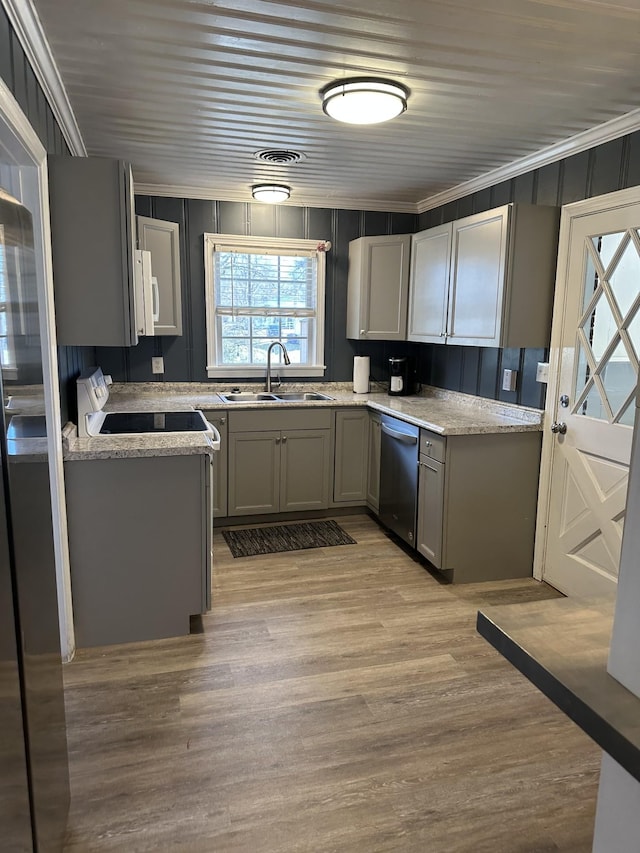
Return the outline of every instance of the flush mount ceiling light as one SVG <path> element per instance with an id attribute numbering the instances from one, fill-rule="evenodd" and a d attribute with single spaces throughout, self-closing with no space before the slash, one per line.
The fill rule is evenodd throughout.
<path id="1" fill-rule="evenodd" d="M 406 111 L 409 91 L 406 87 L 392 80 L 370 77 L 357 77 L 332 82 L 320 90 L 323 109 L 326 114 L 340 121 L 353 124 L 373 124 L 387 121 Z"/>
<path id="2" fill-rule="evenodd" d="M 252 186 L 252 196 L 257 201 L 268 203 L 279 203 L 287 200 L 290 196 L 290 187 L 282 184 L 258 184 Z"/>

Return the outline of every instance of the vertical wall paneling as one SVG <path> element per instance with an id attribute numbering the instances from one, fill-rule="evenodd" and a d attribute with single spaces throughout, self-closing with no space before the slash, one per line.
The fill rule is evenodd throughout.
<path id="1" fill-rule="evenodd" d="M 0 76 L 9 88 L 13 91 L 12 45 L 12 36 L 11 27 L 9 20 L 3 7 L 0 4 Z"/>
<path id="2" fill-rule="evenodd" d="M 559 195 L 561 183 L 561 163 L 557 162 L 548 165 L 537 171 L 537 179 L 535 203 L 542 205 L 548 205 L 555 206 L 559 205 Z"/>
<path id="3" fill-rule="evenodd" d="M 479 372 L 480 364 L 480 348 L 476 347 L 465 347 L 463 352 L 461 373 L 460 392 L 471 394 L 476 394 L 478 389 Z"/>
<path id="4" fill-rule="evenodd" d="M 249 214 L 248 212 L 249 204 L 237 202 L 227 202 L 223 201 L 219 203 L 219 232 L 227 234 L 249 235 Z"/>
<path id="5" fill-rule="evenodd" d="M 500 350 L 492 348 L 482 348 L 480 360 L 478 388 L 478 394 L 484 397 L 497 398 L 498 392 L 498 374 L 500 357 Z"/>
<path id="6" fill-rule="evenodd" d="M 589 196 L 590 158 L 590 151 L 585 151 L 568 158 L 563 161 L 563 175 L 559 198 L 559 204 L 563 205 L 576 201 L 583 200 Z"/>
<path id="7" fill-rule="evenodd" d="M 463 218 L 473 214 L 474 213 L 473 206 L 473 196 L 467 196 L 459 200 L 457 206 L 457 218 Z"/>
<path id="8" fill-rule="evenodd" d="M 278 236 L 276 222 L 278 210 L 277 205 L 268 204 L 257 202 L 247 205 L 249 213 L 249 218 L 250 228 L 249 232 L 252 236 L 269 237 L 274 237 Z M 231 233 L 239 233 L 235 231 Z"/>
<path id="9" fill-rule="evenodd" d="M 515 202 L 531 204 L 535 198 L 536 172 L 530 172 L 523 175 L 516 177 L 513 182 L 513 196 L 512 200 Z"/>
<path id="10" fill-rule="evenodd" d="M 0 76 L 13 94 L 48 153 L 68 154 L 69 150 L 51 109 L 8 19 L 4 8 L 0 5 Z M 61 415 L 62 423 L 76 418 L 76 396 L 75 381 L 78 374 L 95 361 L 95 352 L 93 348 L 58 347 L 58 365 Z"/>
<path id="11" fill-rule="evenodd" d="M 623 148 L 626 138 L 620 138 L 600 146 L 593 151 L 591 181 L 589 192 L 590 196 L 596 196 L 617 190 L 622 188 L 626 161 L 623 155 Z"/>
<path id="12" fill-rule="evenodd" d="M 635 133 L 626 138 L 627 158 L 625 180 L 623 186 L 625 188 L 640 185 L 640 133 Z"/>
<path id="13" fill-rule="evenodd" d="M 514 186 L 513 181 L 509 180 L 493 186 L 491 189 L 491 207 L 498 207 L 513 201 Z"/>
<path id="14" fill-rule="evenodd" d="M 27 63 L 25 55 L 16 35 L 12 31 L 11 43 L 10 47 L 12 63 L 12 92 L 23 111 L 31 122 L 27 93 L 26 73 Z"/>
<path id="15" fill-rule="evenodd" d="M 385 235 L 390 233 L 390 226 L 391 222 L 389 214 L 378 211 L 366 211 L 363 216 L 364 224 L 363 229 L 359 236 L 368 236 Z"/>
<path id="16" fill-rule="evenodd" d="M 536 363 L 548 360 L 546 349 L 501 350 L 396 342 L 348 341 L 345 336 L 348 241 L 369 234 L 410 233 L 512 201 L 558 205 L 640 183 L 640 132 L 624 138 L 576 155 L 415 216 L 411 214 L 308 208 L 287 205 L 279 208 L 250 203 L 136 198 L 137 212 L 180 221 L 184 279 L 183 306 L 189 318 L 185 339 L 156 339 L 152 347 L 165 358 L 166 379 L 205 381 L 206 340 L 204 310 L 203 236 L 204 231 L 330 239 L 333 245 L 327 259 L 326 317 L 326 380 L 347 382 L 351 376 L 353 354 L 371 355 L 372 377 L 383 380 L 387 377 L 387 359 L 392 355 L 409 355 L 416 364 L 420 382 L 536 407 L 543 407 L 546 386 L 535 381 Z M 113 352 L 103 355 L 116 379 L 152 379 L 148 342 L 126 353 Z M 519 370 L 517 391 L 501 391 L 503 368 Z"/>
<path id="17" fill-rule="evenodd" d="M 308 218 L 307 213 L 309 209 L 295 206 L 284 205 L 276 208 L 277 225 L 276 230 L 277 236 L 295 239 L 314 239 L 317 235 L 308 233 Z"/>
<path id="18" fill-rule="evenodd" d="M 491 209 L 491 191 L 489 187 L 473 194 L 473 213 L 479 213 Z"/>

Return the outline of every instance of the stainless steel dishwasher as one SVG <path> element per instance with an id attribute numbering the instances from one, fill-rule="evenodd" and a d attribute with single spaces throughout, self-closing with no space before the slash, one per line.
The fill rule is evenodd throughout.
<path id="1" fill-rule="evenodd" d="M 380 521 L 410 545 L 415 547 L 415 532 L 417 509 L 419 434 L 418 427 L 387 415 L 382 415 L 381 420 L 380 508 L 379 515 Z"/>

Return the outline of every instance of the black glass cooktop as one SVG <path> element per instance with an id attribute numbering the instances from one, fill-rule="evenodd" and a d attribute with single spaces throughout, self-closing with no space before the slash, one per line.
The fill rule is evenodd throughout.
<path id="1" fill-rule="evenodd" d="M 142 412 L 108 413 L 105 418 L 100 431 L 101 435 L 187 432 L 204 431 L 206 427 L 201 413 L 197 411 L 173 411 L 171 412 Z"/>

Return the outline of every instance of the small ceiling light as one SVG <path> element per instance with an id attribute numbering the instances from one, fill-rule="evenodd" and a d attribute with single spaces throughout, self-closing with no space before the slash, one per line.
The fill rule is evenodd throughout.
<path id="1" fill-rule="evenodd" d="M 358 77 L 332 82 L 320 90 L 323 109 L 326 114 L 340 121 L 353 124 L 373 124 L 387 121 L 406 111 L 409 91 L 406 87 L 391 80 L 380 78 Z"/>
<path id="2" fill-rule="evenodd" d="M 287 200 L 290 196 L 290 187 L 285 185 L 277 184 L 258 184 L 252 186 L 252 195 L 255 200 L 266 203 L 279 203 Z"/>

